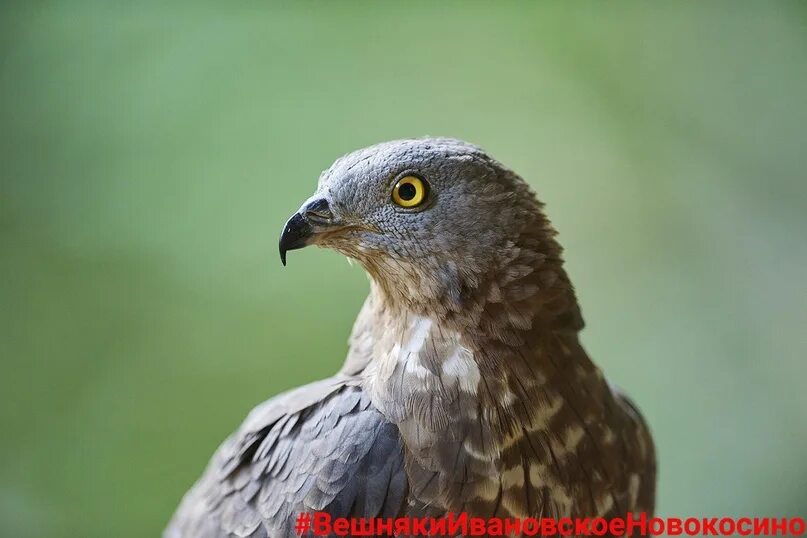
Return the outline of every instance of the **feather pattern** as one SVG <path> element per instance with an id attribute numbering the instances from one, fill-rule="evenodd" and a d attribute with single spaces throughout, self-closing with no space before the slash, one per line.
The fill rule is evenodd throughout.
<path id="1" fill-rule="evenodd" d="M 220 447 L 203 476 L 184 498 L 166 533 L 165 537 L 296 537 L 293 524 L 298 512 L 326 510 L 336 516 L 394 516 L 400 513 L 407 494 L 402 449 L 397 429 L 375 409 L 361 389 L 350 378 L 336 378 L 306 386 L 268 401 L 252 412 L 241 428 Z"/>

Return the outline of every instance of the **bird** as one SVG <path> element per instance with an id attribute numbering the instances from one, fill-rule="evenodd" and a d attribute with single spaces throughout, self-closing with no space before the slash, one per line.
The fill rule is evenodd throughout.
<path id="1" fill-rule="evenodd" d="M 562 249 L 542 203 L 525 180 L 477 146 L 457 139 L 426 137 L 380 143 L 342 156 L 320 175 L 316 190 L 286 222 L 278 244 L 283 266 L 290 251 L 312 245 L 331 249 L 359 263 L 368 275 L 370 291 L 355 321 L 342 367 L 334 376 L 282 393 L 257 406 L 216 452 L 199 480 L 184 497 L 164 533 L 165 538 L 276 537 L 296 536 L 295 517 L 301 512 L 324 512 L 335 518 L 443 517 L 462 513 L 482 518 L 569 517 L 621 517 L 655 510 L 656 456 L 650 429 L 632 400 L 607 380 L 580 343 L 584 323 L 573 286 L 564 267 Z"/>

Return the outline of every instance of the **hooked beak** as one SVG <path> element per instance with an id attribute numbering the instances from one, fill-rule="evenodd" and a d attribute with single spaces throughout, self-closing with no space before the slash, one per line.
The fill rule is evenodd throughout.
<path id="1" fill-rule="evenodd" d="M 281 261 L 286 266 L 286 253 L 291 250 L 300 249 L 310 244 L 312 237 L 318 232 L 322 231 L 333 224 L 333 215 L 325 198 L 316 198 L 305 203 L 302 208 L 287 221 L 281 234 L 279 242 L 279 249 Z"/>
<path id="2" fill-rule="evenodd" d="M 303 216 L 301 213 L 295 213 L 287 222 L 280 237 L 279 244 L 279 249 L 281 261 L 284 266 L 286 265 L 286 255 L 287 251 L 302 248 L 306 246 L 308 240 L 313 233 L 313 228 Z"/>

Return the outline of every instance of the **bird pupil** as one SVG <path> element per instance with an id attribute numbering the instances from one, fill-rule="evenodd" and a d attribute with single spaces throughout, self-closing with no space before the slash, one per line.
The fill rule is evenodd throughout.
<path id="1" fill-rule="evenodd" d="M 403 183 L 399 188 L 399 195 L 403 200 L 408 201 L 413 199 L 416 195 L 416 188 L 413 184 L 409 183 Z"/>

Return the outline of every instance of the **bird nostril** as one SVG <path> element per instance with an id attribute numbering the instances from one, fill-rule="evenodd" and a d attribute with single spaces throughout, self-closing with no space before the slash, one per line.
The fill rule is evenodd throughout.
<path id="1" fill-rule="evenodd" d="M 324 197 L 313 201 L 305 205 L 302 212 L 306 218 L 314 222 L 327 222 L 333 219 L 333 215 L 330 209 L 328 201 Z"/>

